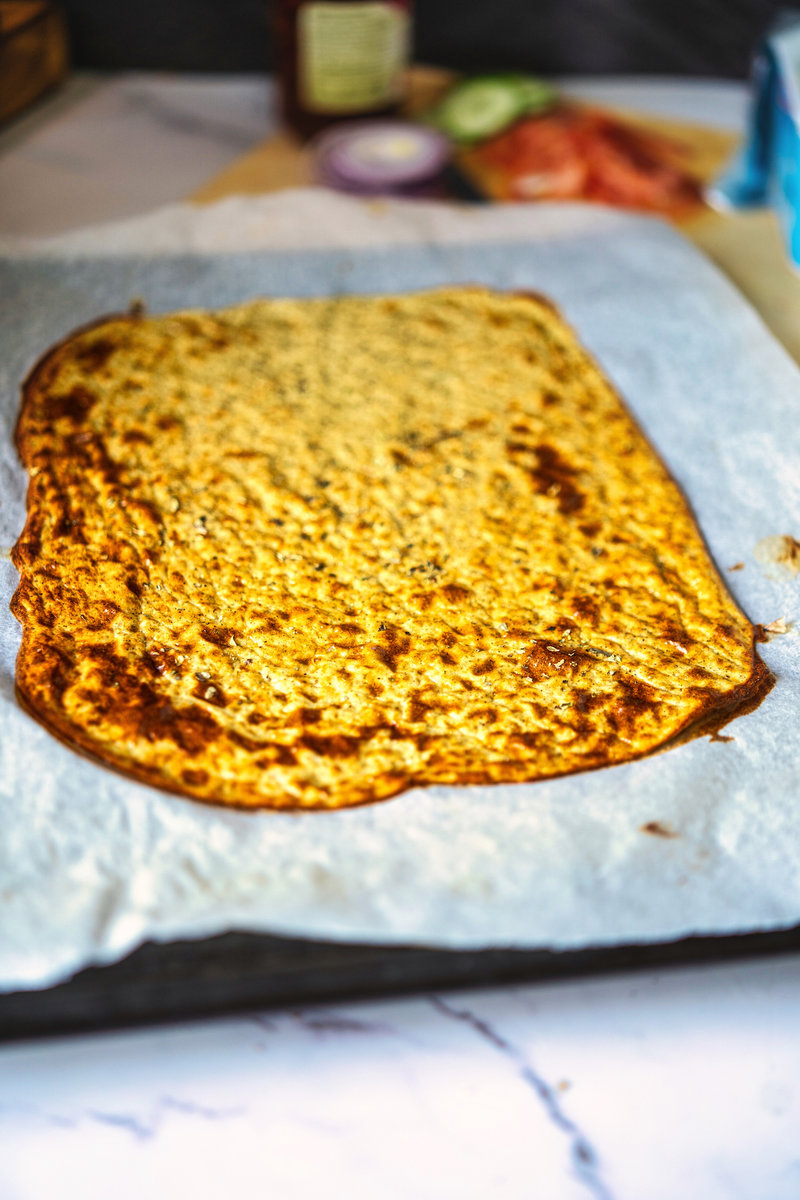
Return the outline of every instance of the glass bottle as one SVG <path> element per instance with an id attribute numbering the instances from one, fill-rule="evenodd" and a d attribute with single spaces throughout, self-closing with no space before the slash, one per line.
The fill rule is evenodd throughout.
<path id="1" fill-rule="evenodd" d="M 342 120 L 391 115 L 397 111 L 404 97 L 411 38 L 411 0 L 273 0 L 282 120 L 304 139 Z"/>

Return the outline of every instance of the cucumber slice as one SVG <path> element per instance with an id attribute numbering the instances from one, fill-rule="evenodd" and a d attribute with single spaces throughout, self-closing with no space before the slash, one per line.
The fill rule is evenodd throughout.
<path id="1" fill-rule="evenodd" d="M 458 142 L 474 142 L 493 136 L 526 113 L 544 110 L 555 101 L 555 90 L 548 84 L 532 77 L 510 74 L 478 76 L 456 85 L 431 113 L 431 122 L 451 139 Z"/>
<path id="2" fill-rule="evenodd" d="M 553 106 L 557 97 L 555 88 L 547 82 L 533 77 L 525 76 L 516 76 L 517 85 L 525 97 L 526 105 L 525 110 L 526 114 L 543 111 Z"/>

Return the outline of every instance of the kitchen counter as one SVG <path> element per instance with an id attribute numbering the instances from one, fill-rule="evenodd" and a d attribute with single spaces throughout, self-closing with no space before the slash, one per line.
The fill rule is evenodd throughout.
<path id="1" fill-rule="evenodd" d="M 76 227 L 133 215 L 158 205 L 184 198 L 276 128 L 274 88 L 267 79 L 250 77 L 186 77 L 157 74 L 128 74 L 121 76 L 84 73 L 73 77 L 59 93 L 4 130 L 0 130 L 0 234 L 53 234 Z M 735 130 L 742 126 L 746 89 L 737 83 L 663 80 L 568 80 L 570 94 L 658 115 Z"/>
<path id="2" fill-rule="evenodd" d="M 266 1012 L 155 1029 L 6 1046 L 0 1050 L 0 1192 L 5 1200 L 139 1200 L 171 1197 L 303 1200 L 321 1195 L 347 1196 L 349 1200 L 580 1200 L 795 1200 L 800 1193 L 800 971 L 795 957 L 655 972 L 292 1011 Z"/>
<path id="3" fill-rule="evenodd" d="M 4 1200 L 118 1200 L 171 1197 L 301 1200 L 326 1192 L 356 1200 L 485 1200 L 608 1198 L 619 1200 L 797 1200 L 800 1182 L 800 956 L 783 957 L 286 1011 L 271 1011 L 141 1030 L 0 1046 L 0 1197 Z M 49 233 L 132 214 L 182 198 L 269 133 L 274 124 L 271 87 L 256 78 L 101 77 L 84 75 L 0 135 L 0 235 Z M 600 101 L 735 130 L 742 122 L 745 89 L 732 83 L 570 80 L 571 91 Z"/>

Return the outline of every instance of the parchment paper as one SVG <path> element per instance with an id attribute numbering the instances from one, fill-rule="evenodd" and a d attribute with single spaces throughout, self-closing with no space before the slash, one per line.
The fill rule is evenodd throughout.
<path id="1" fill-rule="evenodd" d="M 795 629 L 761 647 L 779 682 L 759 709 L 728 726 L 732 743 L 698 740 L 640 762 L 536 785 L 419 788 L 382 804 L 334 814 L 226 813 L 131 782 L 71 752 L 19 709 L 13 695 L 13 664 L 20 634 L 6 607 L 17 576 L 6 557 L 2 562 L 0 689 L 0 987 L 45 986 L 89 963 L 115 960 L 148 938 L 198 937 L 236 928 L 323 938 L 460 947 L 504 946 L 570 948 L 782 927 L 800 922 L 800 766 L 797 761 L 800 683 L 800 640 Z M 456 281 L 538 289 L 553 297 L 622 393 L 688 495 L 730 590 L 754 622 L 800 618 L 798 576 L 765 573 L 752 553 L 759 540 L 778 533 L 800 537 L 800 373 L 731 286 L 677 233 L 659 222 L 581 205 L 471 211 L 423 204 L 370 204 L 309 190 L 197 209 L 182 205 L 134 222 L 36 243 L 0 243 L 0 467 L 3 499 L 0 538 L 9 547 L 22 526 L 24 478 L 10 445 L 20 380 L 39 354 L 77 325 L 141 297 L 151 309 L 222 305 L 260 294 L 304 295 L 406 289 Z M 641 826 L 655 820 L 676 836 L 651 836 Z"/>

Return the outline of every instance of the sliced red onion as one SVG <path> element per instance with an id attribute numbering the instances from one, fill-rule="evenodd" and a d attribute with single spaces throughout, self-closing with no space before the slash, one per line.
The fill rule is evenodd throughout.
<path id="1" fill-rule="evenodd" d="M 451 156 L 451 145 L 443 135 L 427 127 L 401 121 L 359 121 L 338 125 L 321 135 L 313 144 L 316 177 L 320 183 L 341 190 L 358 194 L 412 193 L 429 188 L 438 181 Z"/>

